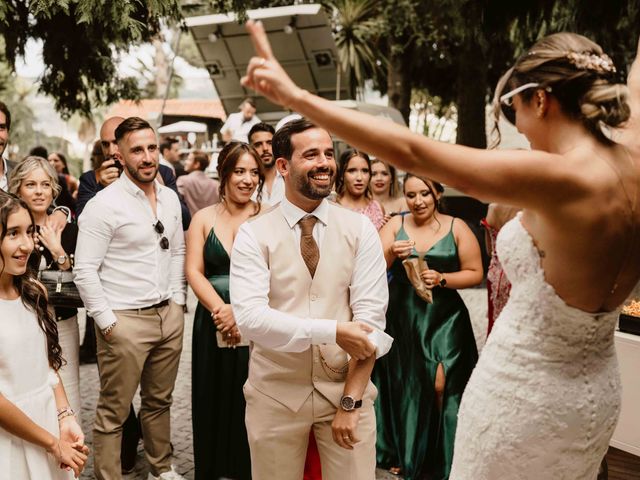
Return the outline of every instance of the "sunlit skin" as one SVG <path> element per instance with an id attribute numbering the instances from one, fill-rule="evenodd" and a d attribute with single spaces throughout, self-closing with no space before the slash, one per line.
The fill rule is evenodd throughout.
<path id="1" fill-rule="evenodd" d="M 364 158 L 357 156 L 349 159 L 347 168 L 345 170 L 344 176 L 345 192 L 354 199 L 361 199 L 364 197 L 370 178 L 370 170 L 366 161 Z"/>
<path id="2" fill-rule="evenodd" d="M 272 140 L 273 136 L 270 132 L 264 131 L 259 131 L 253 133 L 250 139 L 250 143 L 256 150 L 260 156 L 263 165 L 266 170 L 271 169 L 275 164 L 275 160 L 272 151 Z"/>
<path id="3" fill-rule="evenodd" d="M 124 119 L 121 117 L 113 117 L 106 120 L 103 124 L 100 130 L 100 144 L 104 159 L 103 163 L 95 172 L 97 181 L 103 186 L 107 186 L 118 178 L 120 174 L 120 170 L 115 166 L 118 161 L 118 146 L 115 137 L 115 130 Z"/>
<path id="4" fill-rule="evenodd" d="M 179 150 L 179 146 L 177 142 L 171 144 L 171 147 L 168 149 L 164 149 L 162 153 L 163 154 L 163 158 L 173 164 L 178 162 L 180 154 Z"/>
<path id="5" fill-rule="evenodd" d="M 436 205 L 436 200 L 439 199 L 441 194 L 435 191 L 431 186 L 420 179 L 415 177 L 409 177 L 404 184 L 404 193 L 408 208 L 417 224 L 423 224 L 433 220 L 437 214 Z"/>
<path id="6" fill-rule="evenodd" d="M 390 218 L 389 214 L 393 212 L 399 212 L 408 210 L 403 196 L 395 198 L 390 195 L 392 178 L 388 166 L 383 162 L 373 160 L 371 167 L 371 174 L 370 187 L 373 195 L 373 199 L 379 202 L 383 207 L 386 214 L 385 218 L 388 220 Z"/>
<path id="7" fill-rule="evenodd" d="M 58 174 L 62 174 L 65 167 L 65 165 L 58 155 L 54 153 L 51 153 L 48 158 L 49 162 Z"/>
<path id="8" fill-rule="evenodd" d="M 0 259 L 0 282 L 2 285 L 2 289 L 5 293 L 12 288 L 13 277 L 23 275 L 26 271 L 27 265 L 27 261 L 34 248 L 34 239 L 33 241 L 34 228 L 28 211 L 23 208 L 21 208 L 8 216 L 7 221 L 7 231 L 0 247 L 1 258 Z"/>
<path id="9" fill-rule="evenodd" d="M 27 204 L 35 218 L 47 216 L 47 210 L 53 201 L 53 192 L 52 179 L 42 168 L 38 168 L 30 173 L 29 173 L 21 183 L 18 192 L 18 196 Z"/>
<path id="10" fill-rule="evenodd" d="M 253 156 L 245 152 L 238 160 L 233 172 L 227 181 L 225 196 L 226 202 L 230 202 L 239 205 L 243 205 L 249 202 L 259 182 L 259 169 Z"/>
<path id="11" fill-rule="evenodd" d="M 375 195 L 382 196 L 389 195 L 391 184 L 391 175 L 385 164 L 381 162 L 373 162 L 371 169 L 371 178 L 370 182 L 372 193 Z"/>
<path id="12" fill-rule="evenodd" d="M 118 146 L 119 150 L 117 154 L 125 167 L 125 174 L 139 187 L 146 192 L 151 188 L 157 174 L 159 166 L 159 150 L 157 140 L 155 133 L 152 129 L 146 129 L 138 130 L 128 133 L 119 141 Z"/>
<path id="13" fill-rule="evenodd" d="M 289 201 L 303 210 L 311 212 L 330 194 L 336 173 L 336 163 L 334 153 L 333 143 L 327 131 L 317 128 L 312 128 L 291 136 L 291 141 L 293 152 L 289 161 L 283 158 L 277 158 L 277 167 L 285 182 L 285 195 Z"/>
<path id="14" fill-rule="evenodd" d="M 190 152 L 185 160 L 184 167 L 185 171 L 189 173 L 196 170 L 198 165 L 198 163 L 194 161 L 194 156 L 192 152 Z"/>
<path id="15" fill-rule="evenodd" d="M 348 164 L 344 171 L 344 189 L 338 199 L 339 204 L 355 210 L 359 209 L 366 208 L 371 200 L 365 196 L 370 178 L 370 171 L 366 160 L 358 155 L 348 160 Z"/>

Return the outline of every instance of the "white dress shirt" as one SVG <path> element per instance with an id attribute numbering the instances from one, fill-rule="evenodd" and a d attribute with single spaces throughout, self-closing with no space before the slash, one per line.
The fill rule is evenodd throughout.
<path id="1" fill-rule="evenodd" d="M 179 305 L 186 304 L 186 288 L 184 272 L 184 260 L 185 250 L 180 205 L 176 192 L 154 181 L 157 200 L 157 219 L 153 212 L 150 203 L 142 190 L 123 173 L 120 178 L 104 189 L 88 202 L 78 221 L 79 231 L 75 256 L 74 279 L 89 315 L 93 317 L 101 330 L 117 321 L 112 310 L 143 308 L 171 298 Z M 153 229 L 158 219 L 164 225 L 164 232 L 161 236 Z M 161 249 L 160 242 L 162 235 L 169 239 L 169 249 Z"/>
<path id="2" fill-rule="evenodd" d="M 256 114 L 249 120 L 245 120 L 243 112 L 237 112 L 229 115 L 226 121 L 220 129 L 220 133 L 231 132 L 231 141 L 238 141 L 248 143 L 248 133 L 254 125 L 261 122 L 261 121 Z"/>
<path id="3" fill-rule="evenodd" d="M 276 175 L 274 181 L 272 185 L 271 193 L 267 192 L 266 184 L 262 191 L 261 204 L 263 208 L 273 206 L 282 201 L 285 196 L 285 189 L 284 180 L 280 173 L 276 170 Z M 253 201 L 257 201 L 257 188 L 251 197 Z"/>
<path id="4" fill-rule="evenodd" d="M 236 322 L 242 335 L 251 340 L 273 350 L 291 352 L 305 351 L 312 345 L 336 343 L 336 319 L 305 319 L 271 308 L 269 302 L 270 271 L 250 227 L 245 223 L 240 228 L 233 244 L 230 271 L 230 296 Z M 357 249 L 350 289 L 350 304 L 354 320 L 367 324 L 375 330 L 368 337 L 376 347 L 376 356 L 380 357 L 389 351 L 393 339 L 384 332 L 386 324 L 385 314 L 388 301 L 388 291 L 385 262 L 381 244 L 377 231 L 367 217 L 361 215 L 362 231 Z M 310 214 L 292 204 L 285 197 L 281 202 L 282 211 L 297 245 L 300 241 L 301 233 L 298 221 L 306 215 L 315 215 L 318 220 L 313 229 L 313 236 L 320 249 L 329 217 L 329 204 L 326 199 Z"/>
<path id="5" fill-rule="evenodd" d="M 5 158 L 0 158 L 0 159 L 3 163 L 3 172 L 1 176 L 0 177 L 0 190 L 7 191 L 8 191 L 8 177 L 7 173 L 8 167 L 7 162 Z"/>

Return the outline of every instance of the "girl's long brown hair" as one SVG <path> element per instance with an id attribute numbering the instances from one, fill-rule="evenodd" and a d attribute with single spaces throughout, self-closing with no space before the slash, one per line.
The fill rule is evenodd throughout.
<path id="1" fill-rule="evenodd" d="M 27 309 L 35 313 L 39 325 L 45 333 L 47 344 L 47 353 L 50 367 L 58 371 L 64 363 L 58 335 L 57 324 L 53 312 L 48 303 L 46 289 L 37 281 L 35 271 L 27 265 L 27 271 L 22 275 L 13 277 L 13 283 L 18 292 L 23 303 Z M 0 191 L 0 246 L 4 240 L 7 232 L 7 224 L 9 216 L 17 212 L 22 208 L 28 212 L 35 230 L 35 223 L 33 217 L 26 204 L 17 197 Z M 4 267 L 4 258 L 0 250 L 0 258 Z"/>

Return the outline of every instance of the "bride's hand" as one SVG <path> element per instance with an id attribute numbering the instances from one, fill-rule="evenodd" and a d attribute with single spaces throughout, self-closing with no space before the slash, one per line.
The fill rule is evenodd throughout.
<path id="1" fill-rule="evenodd" d="M 249 20 L 246 25 L 256 52 L 256 56 L 252 57 L 248 65 L 246 74 L 241 80 L 242 85 L 252 89 L 277 104 L 287 107 L 291 106 L 295 99 L 303 94 L 303 90 L 294 83 L 281 66 L 274 56 L 262 23 Z"/>

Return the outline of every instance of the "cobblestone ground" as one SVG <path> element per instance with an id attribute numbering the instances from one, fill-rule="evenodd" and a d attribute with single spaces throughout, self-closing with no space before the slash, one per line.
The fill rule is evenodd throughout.
<path id="1" fill-rule="evenodd" d="M 194 478 L 193 454 L 192 449 L 191 408 L 191 336 L 196 300 L 191 290 L 188 298 L 189 312 L 186 316 L 184 344 L 174 396 L 174 403 L 171 411 L 172 425 L 172 441 L 174 448 L 174 465 L 177 471 L 189 480 Z M 87 443 L 92 449 L 92 428 L 99 389 L 99 384 L 97 368 L 95 364 L 80 366 L 82 409 L 81 417 Z M 486 333 L 486 289 L 469 289 L 461 293 L 470 311 L 475 334 L 480 349 L 483 344 Z M 146 480 L 148 472 L 148 467 L 141 444 L 138 451 L 138 458 L 134 472 L 124 477 L 128 480 Z M 80 479 L 93 479 L 93 459 L 91 455 L 89 462 Z M 390 480 L 399 478 L 378 469 L 377 480 Z M 133 400 L 137 410 L 139 406 L 139 397 Z M 80 315 L 81 335 L 82 339 L 83 319 Z"/>

